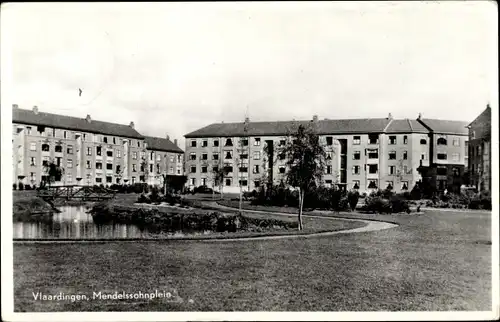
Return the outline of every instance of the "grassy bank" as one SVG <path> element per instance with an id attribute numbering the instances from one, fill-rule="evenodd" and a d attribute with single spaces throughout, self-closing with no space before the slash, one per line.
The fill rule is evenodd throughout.
<path id="1" fill-rule="evenodd" d="M 491 214 L 430 211 L 418 216 L 379 215 L 381 219 L 398 222 L 400 227 L 374 232 L 305 239 L 217 243 L 181 242 L 150 242 L 86 244 L 54 244 L 14 245 L 14 303 L 16 311 L 242 311 L 250 310 L 291 311 L 398 311 L 491 310 Z M 131 301 L 95 300 L 79 302 L 57 301 L 33 301 L 32 292 L 54 293 L 59 292 L 70 294 L 100 292 L 148 292 L 156 290 L 176 290 L 184 303 L 167 303 L 164 299 Z"/>
<path id="2" fill-rule="evenodd" d="M 34 214 L 44 214 L 56 211 L 51 205 L 40 198 L 36 197 L 36 191 L 13 191 L 13 215 L 16 217 L 25 217 Z"/>

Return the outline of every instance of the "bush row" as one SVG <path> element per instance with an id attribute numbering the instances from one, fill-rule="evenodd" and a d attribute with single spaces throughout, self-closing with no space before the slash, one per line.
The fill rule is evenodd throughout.
<path id="1" fill-rule="evenodd" d="M 36 185 L 30 186 L 32 185 L 26 184 L 24 184 L 20 182 L 21 183 L 16 184 L 15 182 L 13 185 L 13 190 L 36 190 Z"/>

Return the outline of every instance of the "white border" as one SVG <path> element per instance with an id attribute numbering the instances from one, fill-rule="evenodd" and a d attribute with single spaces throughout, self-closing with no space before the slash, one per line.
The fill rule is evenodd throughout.
<path id="1" fill-rule="evenodd" d="M 117 321 L 155 321 L 212 320 L 216 321 L 227 320 L 241 321 L 248 320 L 261 321 L 265 320 L 288 321 L 300 320 L 319 321 L 329 320 L 336 321 L 343 320 L 347 321 L 362 320 L 385 321 L 406 320 L 410 321 L 425 320 L 491 320 L 499 318 L 499 232 L 499 152 L 498 131 L 499 127 L 498 82 L 498 33 L 491 41 L 491 50 L 495 51 L 491 65 L 496 75 L 491 84 L 492 130 L 492 195 L 493 199 L 492 226 L 492 302 L 493 310 L 485 312 L 164 312 L 160 313 L 146 312 L 119 312 L 87 313 L 83 312 L 61 313 L 13 313 L 13 260 L 12 253 L 13 249 L 12 236 L 12 215 L 12 199 L 11 172 L 12 160 L 11 137 L 12 101 L 10 97 L 11 59 L 8 44 L 14 40 L 14 34 L 2 27 L 8 25 L 9 17 L 4 13 L 12 4 L 3 4 L 1 8 L 1 79 L 1 137 L 2 141 L 1 150 L 1 163 L 2 175 L 1 203 L 2 245 L 1 249 L 2 261 L 1 283 L 2 297 L 2 319 L 6 321 L 96 321 L 110 320 Z M 492 2 L 491 18 L 494 22 L 495 31 L 498 31 L 498 19 L 496 3 Z M 237 6 L 242 4 L 233 3 L 229 5 Z"/>

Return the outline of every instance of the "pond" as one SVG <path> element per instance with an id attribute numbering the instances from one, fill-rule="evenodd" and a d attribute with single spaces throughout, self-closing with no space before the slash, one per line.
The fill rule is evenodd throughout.
<path id="1" fill-rule="evenodd" d="M 132 224 L 114 223 L 98 224 L 94 223 L 92 215 L 88 213 L 87 207 L 83 206 L 65 206 L 57 208 L 62 212 L 48 215 L 47 218 L 35 221 L 31 220 L 19 219 L 14 221 L 13 234 L 13 238 L 32 239 L 111 239 L 134 238 L 150 238 L 159 237 L 160 235 L 152 231 L 148 231 L 147 227 L 139 227 Z M 163 233 L 168 236 L 184 235 L 179 232 L 174 233 Z"/>

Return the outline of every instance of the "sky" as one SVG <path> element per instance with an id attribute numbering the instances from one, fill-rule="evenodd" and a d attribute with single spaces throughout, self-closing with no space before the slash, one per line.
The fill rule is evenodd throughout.
<path id="1" fill-rule="evenodd" d="M 9 82 L 9 104 L 16 103 L 21 108 L 31 109 L 35 105 L 42 111 L 85 118 L 87 114 L 97 120 L 128 124 L 134 120 L 136 130 L 145 135 L 176 138 L 184 148 L 183 135 L 215 122 L 240 122 L 248 115 L 252 121 L 311 119 L 313 115 L 329 119 L 385 117 L 390 113 L 396 118 L 416 118 L 420 112 L 422 117 L 471 121 L 489 104 L 498 108 L 497 6 L 495 2 L 450 2 L 406 2 L 234 3 L 166 3 L 8 4 L 2 6 L 2 68 L 8 64 L 8 72 L 2 74 L 2 82 Z"/>

